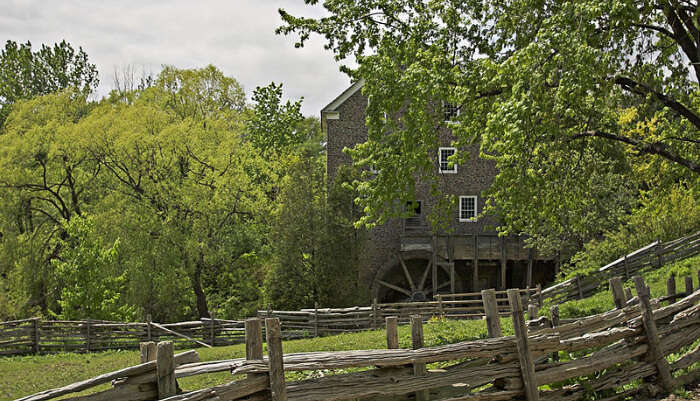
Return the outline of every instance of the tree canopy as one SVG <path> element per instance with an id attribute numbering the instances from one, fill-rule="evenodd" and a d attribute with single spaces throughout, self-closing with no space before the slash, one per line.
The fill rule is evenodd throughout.
<path id="1" fill-rule="evenodd" d="M 365 0 L 336 0 L 323 2 L 327 17 L 303 18 L 279 10 L 284 22 L 277 33 L 298 35 L 297 46 L 302 46 L 312 33 L 322 35 L 338 60 L 357 60 L 358 68 L 343 67 L 354 80 L 365 79 L 363 91 L 370 99 L 368 111 L 369 141 L 350 151 L 356 161 L 371 161 L 382 174 L 359 185 L 369 196 L 358 199 L 367 206 L 366 224 L 396 212 L 390 208 L 392 199 L 409 199 L 414 180 L 435 180 L 432 158 L 438 145 L 438 128 L 449 125 L 455 137 L 455 145 L 479 144 L 482 158 L 495 159 L 499 172 L 490 194 L 490 210 L 502 215 L 501 232 L 522 232 L 563 242 L 581 242 L 617 224 L 620 217 L 636 206 L 635 190 L 667 185 L 682 185 L 697 189 L 700 170 L 700 102 L 698 84 L 700 73 L 700 40 L 696 2 L 664 2 L 655 0 L 515 1 L 474 0 L 456 1 Z M 456 106 L 460 113 L 453 123 L 443 121 L 443 102 Z"/>
<path id="2" fill-rule="evenodd" d="M 99 83 L 97 70 L 94 64 L 89 63 L 87 54 L 80 48 L 76 51 L 68 42 L 62 41 L 51 47 L 44 45 L 37 51 L 33 51 L 31 42 L 18 45 L 16 42 L 8 40 L 0 54 L 0 130 L 11 110 L 11 106 L 17 101 L 55 92 L 71 87 L 75 88 L 84 95 L 91 93 Z"/>

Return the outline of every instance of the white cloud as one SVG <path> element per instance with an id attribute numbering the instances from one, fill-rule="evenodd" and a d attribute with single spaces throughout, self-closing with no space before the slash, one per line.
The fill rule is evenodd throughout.
<path id="1" fill-rule="evenodd" d="M 295 14 L 319 16 L 320 7 L 308 7 L 300 0 L 206 0 L 199 1 L 125 0 L 100 1 L 74 0 L 53 1 L 27 0 L 4 0 L 0 20 L 0 38 L 22 42 L 31 41 L 35 47 L 45 44 L 50 45 L 65 39 L 75 47 L 82 46 L 99 70 L 101 82 L 99 93 L 104 94 L 112 88 L 114 69 L 130 65 L 137 69 L 156 72 L 165 64 L 183 68 L 201 67 L 211 63 L 241 82 L 249 96 L 256 86 L 265 85 L 272 81 L 283 83 L 286 96 L 294 99 L 305 96 L 303 114 L 318 116 L 319 110 L 344 90 L 349 84 L 348 78 L 340 72 L 332 54 L 324 49 L 322 39 L 313 39 L 302 49 L 294 49 L 293 38 L 275 35 L 274 30 L 281 22 L 277 9 L 283 8 Z"/>

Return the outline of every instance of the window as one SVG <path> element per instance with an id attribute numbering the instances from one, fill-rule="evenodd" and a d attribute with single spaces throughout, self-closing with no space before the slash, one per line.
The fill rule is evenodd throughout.
<path id="1" fill-rule="evenodd" d="M 459 222 L 472 222 L 476 221 L 477 213 L 477 196 L 460 196 L 459 201 Z"/>
<path id="2" fill-rule="evenodd" d="M 439 173 L 457 173 L 457 163 L 450 163 L 449 158 L 456 154 L 456 148 L 452 147 L 439 147 Z"/>
<path id="3" fill-rule="evenodd" d="M 449 122 L 455 122 L 459 113 L 460 110 L 458 106 L 447 102 L 443 102 L 444 121 Z"/>

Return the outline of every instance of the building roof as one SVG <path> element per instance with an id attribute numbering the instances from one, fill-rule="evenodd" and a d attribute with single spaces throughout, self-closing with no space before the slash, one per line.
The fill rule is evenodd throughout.
<path id="1" fill-rule="evenodd" d="M 343 92 L 326 106 L 321 110 L 321 114 L 328 112 L 332 112 L 337 111 L 337 108 L 341 105 L 354 94 L 361 89 L 364 84 L 364 79 L 360 79 Z"/>

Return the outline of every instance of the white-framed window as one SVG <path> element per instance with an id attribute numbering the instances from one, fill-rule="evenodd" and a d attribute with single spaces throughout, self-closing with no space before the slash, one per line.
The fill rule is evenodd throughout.
<path id="1" fill-rule="evenodd" d="M 444 120 L 444 121 L 449 122 L 456 122 L 460 111 L 459 107 L 457 105 L 447 102 L 443 101 L 442 106 L 443 106 Z"/>
<path id="2" fill-rule="evenodd" d="M 456 148 L 452 147 L 440 147 L 438 157 L 439 155 L 439 172 L 442 173 L 453 173 L 451 174 L 457 173 L 457 163 L 450 163 L 449 158 L 456 154 Z"/>
<path id="3" fill-rule="evenodd" d="M 477 217 L 477 196 L 459 196 L 459 222 L 475 222 Z"/>

